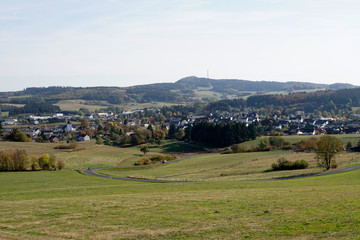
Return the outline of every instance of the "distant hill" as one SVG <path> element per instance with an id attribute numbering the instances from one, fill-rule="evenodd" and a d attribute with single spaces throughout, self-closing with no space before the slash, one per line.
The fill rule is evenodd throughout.
<path id="1" fill-rule="evenodd" d="M 129 87 L 88 87 L 84 88 L 74 87 L 58 87 L 36 88 L 28 88 L 22 91 L 12 92 L 0 92 L 0 103 L 26 104 L 30 101 L 40 99 L 50 103 L 56 103 L 62 100 L 72 100 L 76 99 L 87 100 L 104 101 L 110 104 L 143 103 L 159 102 L 164 103 L 183 103 L 206 102 L 223 99 L 231 99 L 256 95 L 273 94 L 284 94 L 292 92 L 310 92 L 322 90 L 334 90 L 355 88 L 356 86 L 349 84 L 338 83 L 329 85 L 304 82 L 286 82 L 264 81 L 256 81 L 229 79 L 218 80 L 191 76 L 179 80 L 174 83 L 159 83 L 144 85 L 140 85 Z"/>
<path id="2" fill-rule="evenodd" d="M 247 80 L 227 79 L 218 80 L 205 78 L 200 78 L 193 76 L 178 80 L 175 84 L 189 88 L 194 89 L 201 87 L 209 87 L 216 91 L 227 91 L 233 89 L 240 91 L 264 91 L 268 92 L 277 91 L 285 91 L 308 90 L 320 89 L 331 90 L 336 90 L 348 88 L 353 88 L 357 86 L 349 84 L 337 83 L 329 85 L 325 84 L 320 84 L 305 82 L 292 82 L 294 81 L 286 82 L 264 81 L 251 81 Z"/>

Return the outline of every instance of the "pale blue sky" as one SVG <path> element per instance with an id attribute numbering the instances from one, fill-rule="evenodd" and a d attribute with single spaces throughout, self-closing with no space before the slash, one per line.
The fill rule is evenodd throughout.
<path id="1" fill-rule="evenodd" d="M 359 85 L 360 70 L 359 64 L 360 44 L 360 0 L 226 0 L 222 1 L 208 0 L 97 0 L 0 0 L 0 91 L 21 89 L 34 86 L 125 86 L 158 82 L 174 82 L 180 78 L 192 75 L 205 76 L 208 69 L 211 78 L 228 78 L 277 81 L 308 81 L 322 83 L 346 82 Z"/>

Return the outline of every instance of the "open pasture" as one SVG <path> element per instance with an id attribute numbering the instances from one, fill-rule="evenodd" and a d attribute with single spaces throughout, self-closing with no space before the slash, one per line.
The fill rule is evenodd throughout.
<path id="1" fill-rule="evenodd" d="M 261 181 L 260 179 L 306 174 L 321 171 L 315 164 L 312 153 L 296 153 L 280 151 L 252 153 L 203 155 L 175 163 L 165 164 L 144 169 L 121 171 L 112 169 L 100 171 L 111 175 L 166 179 L 190 180 L 195 182 L 179 183 L 148 183 L 99 178 L 85 175 L 72 169 L 101 166 L 132 165 L 135 160 L 144 157 L 138 149 L 98 146 L 92 141 L 80 144 L 80 151 L 59 150 L 52 148 L 57 144 L 0 143 L 0 149 L 25 147 L 29 154 L 52 151 L 57 158 L 66 161 L 66 169 L 61 171 L 13 172 L 0 172 L 0 239 L 316 239 L 356 239 L 360 234 L 359 226 L 360 222 L 360 170 L 326 176 L 287 180 Z M 303 159 L 309 161 L 310 169 L 274 172 L 269 171 L 271 163 L 275 162 L 280 156 L 290 160 Z M 360 164 L 360 155 L 356 153 L 345 153 L 337 159 L 340 168 Z M 153 152 L 148 154 L 162 154 Z"/>
<path id="2" fill-rule="evenodd" d="M 336 135 L 331 135 L 329 136 L 334 136 L 341 140 L 344 144 L 346 144 L 350 141 L 353 145 L 357 145 L 360 140 L 360 134 L 340 134 Z M 291 144 L 295 144 L 301 141 L 305 141 L 310 138 L 319 138 L 323 135 L 299 135 L 301 136 L 295 135 L 291 135 L 293 136 L 280 136 L 285 140 L 287 141 Z M 255 146 L 259 145 L 260 141 L 263 140 L 267 140 L 270 138 L 266 136 L 262 136 L 264 137 L 259 137 L 255 140 L 242 143 L 240 144 L 248 147 Z"/>
<path id="3" fill-rule="evenodd" d="M 307 175 L 316 173 L 320 173 L 324 170 L 318 167 L 313 153 L 296 153 L 284 151 L 273 151 L 269 152 L 257 152 L 249 153 L 200 155 L 197 157 L 178 162 L 140 168 L 122 169 L 105 169 L 97 170 L 97 172 L 107 175 L 120 177 L 154 179 L 160 180 L 193 181 L 233 181 L 254 180 Z M 290 161 L 305 160 L 309 163 L 309 168 L 298 170 L 276 171 L 271 171 L 271 164 L 276 162 L 281 156 Z M 335 158 L 338 164 L 338 168 L 343 168 L 360 164 L 360 154 L 356 153 L 347 153 Z"/>
<path id="4" fill-rule="evenodd" d="M 356 171 L 326 176 L 292 180 L 270 181 L 229 181 L 182 183 L 145 183 L 104 179 L 83 175 L 75 171 L 64 171 L 51 172 L 13 172 L 0 174 L 0 239 L 247 239 L 356 239 L 360 234 L 358 226 L 360 222 L 360 192 L 358 191 L 360 182 L 360 171 Z"/>

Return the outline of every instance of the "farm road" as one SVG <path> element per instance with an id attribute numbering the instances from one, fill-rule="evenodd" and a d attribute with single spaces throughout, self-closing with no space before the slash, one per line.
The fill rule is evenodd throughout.
<path id="1" fill-rule="evenodd" d="M 91 176 L 100 177 L 104 178 L 121 180 L 132 181 L 144 182 L 165 183 L 172 183 L 191 182 L 195 182 L 193 181 L 186 181 L 166 180 L 149 179 L 135 178 L 125 178 L 113 176 L 104 175 L 93 172 L 96 170 L 107 169 L 111 169 L 138 168 L 145 167 L 143 166 L 120 166 L 116 167 L 105 167 L 91 168 L 79 170 L 83 173 Z M 173 163 L 189 159 L 196 157 L 202 156 L 217 155 L 215 154 L 200 154 L 198 155 L 194 155 L 179 159 L 166 163 L 159 163 L 151 165 L 147 165 L 149 166 L 153 166 Z"/>
<path id="2" fill-rule="evenodd" d="M 320 176 L 332 174 L 345 172 L 353 170 L 360 169 L 360 165 L 356 165 L 358 166 L 354 166 L 346 168 L 336 170 L 325 172 L 313 174 L 305 175 L 295 176 L 283 177 L 268 179 L 261 179 L 258 181 L 262 181 L 279 180 L 293 179 L 309 177 Z"/>
<path id="3" fill-rule="evenodd" d="M 119 168 L 117 169 L 126 168 L 130 168 L 145 167 L 143 166 L 120 166 L 116 167 L 105 167 L 91 168 L 79 170 L 83 173 L 92 176 L 113 179 L 131 181 L 145 182 L 164 183 L 174 183 L 195 182 L 193 181 L 186 181 L 166 180 L 149 179 L 135 178 L 125 178 L 113 176 L 104 175 L 93 172 L 96 170 L 105 169 L 114 169 Z M 260 179 L 256 181 L 268 181 L 279 180 L 294 179 L 310 177 L 327 175 L 332 174 L 345 172 L 353 170 L 360 169 L 360 165 L 345 168 L 331 171 L 313 174 L 296 176 L 282 177 L 278 178 L 264 179 Z M 206 156 L 215 155 L 217 154 L 202 154 L 200 155 L 194 155 L 183 158 L 166 163 L 164 164 L 168 164 L 185 160 L 201 156 Z M 160 163 L 151 165 L 152 166 L 158 165 L 162 165 L 164 163 Z"/>

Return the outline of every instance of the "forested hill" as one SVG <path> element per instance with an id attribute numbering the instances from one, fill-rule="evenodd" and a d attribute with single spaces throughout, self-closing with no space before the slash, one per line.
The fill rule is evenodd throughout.
<path id="1" fill-rule="evenodd" d="M 159 83 L 126 87 L 57 87 L 35 88 L 27 88 L 22 91 L 12 92 L 0 92 L 0 103 L 16 103 L 25 104 L 40 98 L 50 103 L 56 103 L 62 100 L 75 100 L 73 99 L 105 101 L 111 104 L 159 102 L 166 103 L 185 103 L 190 104 L 194 102 L 202 101 L 206 102 L 223 99 L 233 99 L 241 97 L 261 94 L 276 93 L 286 93 L 298 91 L 337 90 L 347 88 L 355 88 L 350 84 L 334 84 L 330 85 L 299 82 L 279 82 L 259 81 L 237 80 L 218 80 L 205 78 L 191 77 L 186 77 L 174 83 Z"/>
<path id="2" fill-rule="evenodd" d="M 352 107 L 360 107 L 360 88 L 354 88 L 352 89 L 344 89 L 333 91 L 320 91 L 308 93 L 294 93 L 283 95 L 266 95 L 250 96 L 246 101 L 246 106 L 248 107 L 259 108 L 270 107 L 273 109 L 292 111 L 304 111 L 308 113 L 312 113 L 318 111 L 328 111 L 326 112 L 334 111 L 335 114 L 339 111 L 351 111 Z"/>
<path id="3" fill-rule="evenodd" d="M 189 89 L 195 89 L 201 87 L 206 88 L 210 88 L 214 91 L 226 91 L 230 90 L 247 91 L 263 91 L 267 92 L 280 91 L 288 91 L 290 92 L 298 90 L 322 89 L 327 90 L 335 90 L 349 88 L 354 88 L 355 86 L 350 84 L 342 83 L 337 83 L 328 85 L 326 84 L 319 84 L 307 82 L 292 82 L 294 81 L 287 82 L 265 81 L 255 81 L 243 80 L 231 79 L 217 80 L 206 78 L 200 78 L 192 76 L 193 77 L 188 77 L 178 80 L 176 84 L 184 87 Z"/>

